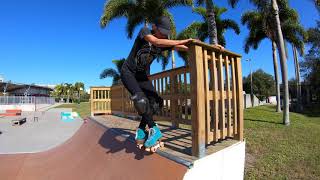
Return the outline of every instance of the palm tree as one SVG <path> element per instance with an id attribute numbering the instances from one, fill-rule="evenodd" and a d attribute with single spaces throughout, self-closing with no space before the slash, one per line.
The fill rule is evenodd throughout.
<path id="1" fill-rule="evenodd" d="M 80 82 L 76 82 L 73 87 L 74 87 L 74 92 L 77 92 L 77 97 L 75 98 L 78 98 L 79 102 L 77 103 L 80 103 L 80 98 L 82 93 L 85 89 L 84 88 L 84 83 Z"/>
<path id="2" fill-rule="evenodd" d="M 206 6 L 206 15 L 208 23 L 208 30 L 207 30 L 209 38 L 209 43 L 212 44 L 217 44 L 221 42 L 218 42 L 218 33 L 216 21 L 215 16 L 216 18 L 215 12 L 213 0 L 196 0 L 197 4 L 200 5 L 205 4 Z M 228 0 L 228 2 L 233 8 L 239 0 Z"/>
<path id="3" fill-rule="evenodd" d="M 64 83 L 63 86 L 63 91 L 64 97 L 67 97 L 67 103 L 71 102 L 70 101 L 70 97 L 72 93 L 73 95 L 73 85 L 69 83 Z"/>
<path id="4" fill-rule="evenodd" d="M 62 98 L 63 92 L 63 84 L 60 84 L 56 85 L 52 94 L 54 96 L 60 98 Z"/>
<path id="5" fill-rule="evenodd" d="M 258 7 L 257 10 L 251 11 L 246 12 L 242 17 L 242 24 L 246 24 L 250 31 L 248 37 L 246 38 L 244 48 L 247 54 L 251 48 L 257 49 L 261 41 L 266 38 L 270 39 L 272 43 L 273 61 L 274 67 L 274 71 L 276 83 L 277 99 L 277 112 L 281 112 L 280 103 L 280 91 L 278 69 L 277 58 L 276 51 L 278 43 L 274 24 L 274 19 L 270 3 L 253 2 Z M 298 47 L 300 54 L 303 54 L 304 48 L 303 41 L 305 34 L 304 30 L 299 23 L 298 16 L 295 10 L 289 8 L 285 2 L 280 4 L 281 7 L 280 14 L 282 25 L 282 29 L 286 40 L 291 43 Z"/>
<path id="6" fill-rule="evenodd" d="M 137 26 L 144 23 L 145 26 L 148 26 L 148 23 L 152 22 L 158 17 L 164 15 L 170 18 L 171 22 L 172 35 L 175 36 L 175 25 L 172 14 L 166 9 L 178 6 L 190 6 L 193 4 L 192 0 L 161 0 L 163 1 L 157 0 L 110 0 L 105 5 L 104 12 L 101 18 L 100 23 L 101 27 L 104 28 L 108 25 L 109 22 L 116 18 L 123 17 L 127 18 L 127 22 L 126 31 L 129 39 L 131 39 L 134 31 Z M 169 61 L 168 60 L 170 53 L 172 53 L 172 57 L 174 56 L 173 51 L 171 52 L 165 52 L 157 58 L 157 62 L 162 61 L 162 69 L 166 69 L 165 68 Z"/>
<path id="7" fill-rule="evenodd" d="M 203 41 L 209 37 L 208 26 L 209 21 L 206 15 L 206 9 L 202 7 L 198 7 L 193 9 L 193 11 L 201 16 L 202 16 L 203 21 L 199 22 L 199 21 L 194 22 L 178 34 L 177 39 L 183 39 L 192 38 L 199 39 Z M 224 35 L 225 31 L 229 29 L 233 30 L 236 34 L 240 34 L 240 29 L 237 23 L 234 21 L 230 19 L 222 19 L 221 15 L 227 11 L 227 9 L 225 8 L 219 8 L 218 6 L 214 6 L 214 11 L 217 30 L 217 36 L 218 40 L 222 46 L 226 46 L 226 41 Z M 183 52 L 179 52 L 179 56 L 182 57 L 186 64 L 188 64 L 187 61 L 187 53 Z"/>
<path id="8" fill-rule="evenodd" d="M 119 83 L 120 83 L 120 76 L 121 68 L 125 60 L 125 58 L 121 58 L 123 59 L 115 60 L 112 61 L 116 66 L 117 67 L 116 70 L 111 68 L 108 68 L 102 71 L 102 73 L 100 75 L 100 79 L 105 79 L 103 78 L 112 77 L 113 79 L 113 83 L 111 84 L 115 85 Z"/>

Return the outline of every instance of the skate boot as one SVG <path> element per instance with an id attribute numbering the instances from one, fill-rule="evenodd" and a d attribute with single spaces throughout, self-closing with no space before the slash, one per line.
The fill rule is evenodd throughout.
<path id="1" fill-rule="evenodd" d="M 136 131 L 135 140 L 137 144 L 137 146 L 140 150 L 141 149 L 144 147 L 144 144 L 147 138 L 148 138 L 148 134 L 147 131 L 143 130 L 140 128 L 139 127 Z"/>
<path id="2" fill-rule="evenodd" d="M 163 147 L 165 143 L 161 142 L 162 134 L 159 128 L 157 127 L 159 126 L 155 126 L 152 128 L 150 128 L 149 132 L 149 136 L 147 140 L 145 141 L 144 145 L 146 149 L 144 150 L 151 152 L 156 152 L 158 148 Z"/>

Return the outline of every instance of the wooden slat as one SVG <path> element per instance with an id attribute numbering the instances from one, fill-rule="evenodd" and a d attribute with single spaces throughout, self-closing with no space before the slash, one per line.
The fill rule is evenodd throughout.
<path id="1" fill-rule="evenodd" d="M 171 74 L 170 77 L 170 95 L 171 93 L 170 100 L 170 108 L 171 118 L 172 126 L 175 127 L 179 127 L 179 123 L 176 117 L 177 109 L 177 100 L 172 95 L 176 94 L 176 76 L 173 74 Z"/>
<path id="2" fill-rule="evenodd" d="M 236 81 L 235 76 L 236 78 L 235 65 L 235 61 L 234 63 L 235 59 L 233 57 L 231 60 L 232 76 L 232 97 L 233 113 L 233 136 L 235 136 L 237 128 L 237 105 L 236 94 L 237 96 L 236 87 Z"/>
<path id="3" fill-rule="evenodd" d="M 160 95 L 160 79 L 157 79 L 157 91 Z"/>
<path id="4" fill-rule="evenodd" d="M 212 52 L 212 57 L 214 57 L 214 59 L 212 59 L 212 63 L 211 64 L 212 68 L 211 68 L 213 72 L 211 75 L 212 83 L 212 96 L 216 97 L 215 92 L 218 92 L 218 76 L 217 71 L 216 58 L 215 52 Z M 216 98 L 214 99 L 213 100 L 213 111 L 214 115 L 213 120 L 214 120 L 213 124 L 214 128 L 213 141 L 216 142 L 218 141 L 218 134 L 219 112 L 219 108 L 218 99 Z"/>
<path id="5" fill-rule="evenodd" d="M 161 91 L 160 95 L 163 95 L 163 89 L 164 91 L 163 82 L 163 78 L 161 78 Z"/>
<path id="6" fill-rule="evenodd" d="M 186 72 L 182 73 L 184 74 L 184 94 L 187 94 L 187 77 Z"/>
<path id="7" fill-rule="evenodd" d="M 230 137 L 231 137 L 232 132 L 231 125 L 231 104 L 230 83 L 229 65 L 229 58 L 230 57 L 226 56 L 225 66 L 226 82 L 226 86 L 227 102 L 227 136 Z"/>
<path id="8" fill-rule="evenodd" d="M 181 94 L 182 89 L 183 86 L 182 85 L 181 74 L 178 74 L 178 78 L 179 84 L 178 89 L 180 90 L 178 90 L 181 95 L 182 93 Z"/>
<path id="9" fill-rule="evenodd" d="M 121 86 L 121 110 L 124 114 L 125 110 L 125 104 L 124 91 L 124 86 Z"/>
<path id="10" fill-rule="evenodd" d="M 203 58 L 202 49 L 200 46 L 196 46 L 192 45 L 189 52 L 190 62 L 190 69 L 191 87 L 191 91 L 193 95 L 191 96 L 192 104 L 192 114 L 191 112 L 192 118 L 192 155 L 198 157 L 205 157 L 205 122 L 203 121 L 205 118 L 205 107 L 203 106 L 205 102 L 203 97 L 204 91 L 203 66 Z"/>
<path id="11" fill-rule="evenodd" d="M 225 102 L 222 92 L 221 94 L 219 106 L 220 107 L 219 116 L 219 125 L 221 134 L 220 137 L 225 138 L 224 130 L 225 126 Z M 222 58 L 222 54 L 220 54 L 219 57 L 218 67 L 219 83 L 219 89 L 220 91 L 224 91 L 224 86 L 223 69 Z"/>
<path id="12" fill-rule="evenodd" d="M 236 137 L 237 140 L 243 141 L 243 94 L 242 79 L 242 75 L 241 60 L 240 58 L 236 58 L 236 71 L 237 91 L 237 125 L 238 123 L 237 129 L 237 133 L 238 135 Z"/>
<path id="13" fill-rule="evenodd" d="M 187 72 L 184 72 L 183 75 L 184 93 L 183 92 L 184 96 L 185 103 L 184 108 L 184 115 L 185 119 L 188 119 L 188 99 L 186 95 L 188 93 L 187 90 L 188 90 L 187 83 Z"/>
<path id="14" fill-rule="evenodd" d="M 94 106 L 93 108 L 94 99 L 93 92 L 94 92 L 92 88 L 90 88 L 90 100 L 91 98 L 90 102 L 91 116 L 94 116 Z"/>
<path id="15" fill-rule="evenodd" d="M 207 54 L 207 50 L 204 50 L 203 53 L 204 65 L 203 69 L 204 68 L 203 74 L 204 78 L 204 87 L 205 93 L 204 91 L 205 101 L 205 119 L 206 137 L 206 144 L 208 144 L 210 143 L 209 138 L 209 134 L 211 134 L 211 130 L 210 123 L 211 120 L 210 115 L 210 102 L 208 97 L 209 95 L 209 86 L 208 71 L 208 62 L 207 58 L 208 58 Z"/>

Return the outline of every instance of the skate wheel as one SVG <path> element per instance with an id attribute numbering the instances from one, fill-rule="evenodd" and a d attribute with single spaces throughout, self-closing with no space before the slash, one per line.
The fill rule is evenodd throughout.
<path id="1" fill-rule="evenodd" d="M 157 151 L 157 147 L 152 147 L 151 150 L 151 152 L 155 153 Z"/>
<path id="2" fill-rule="evenodd" d="M 144 145 L 143 147 L 143 144 L 139 144 L 138 143 L 137 148 L 142 149 L 143 149 Z"/>

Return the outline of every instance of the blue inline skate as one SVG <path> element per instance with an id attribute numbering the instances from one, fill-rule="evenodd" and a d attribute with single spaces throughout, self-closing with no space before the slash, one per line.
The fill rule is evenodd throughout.
<path id="1" fill-rule="evenodd" d="M 137 144 L 137 146 L 139 149 L 143 149 L 144 148 L 144 144 L 148 137 L 148 132 L 145 130 L 140 129 L 142 128 L 138 128 L 136 131 L 135 140 Z"/>
<path id="2" fill-rule="evenodd" d="M 146 151 L 152 152 L 156 152 L 158 148 L 160 148 L 164 146 L 164 144 L 165 143 L 161 142 L 162 134 L 158 126 L 154 126 L 154 127 L 149 129 L 149 133 L 148 138 L 145 142 L 144 145 Z"/>

